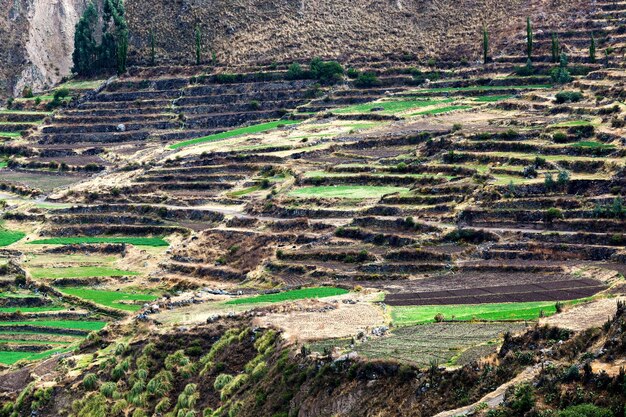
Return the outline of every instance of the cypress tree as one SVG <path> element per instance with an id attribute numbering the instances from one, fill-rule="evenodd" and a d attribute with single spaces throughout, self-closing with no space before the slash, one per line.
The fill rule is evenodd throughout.
<path id="1" fill-rule="evenodd" d="M 591 64 L 592 63 L 596 63 L 596 44 L 594 36 L 592 31 L 591 35 L 589 51 L 589 56 Z"/>
<path id="2" fill-rule="evenodd" d="M 201 42 L 202 38 L 201 37 L 201 33 L 199 25 L 196 25 L 195 32 L 195 49 L 196 61 L 196 65 L 200 65 L 201 63 Z"/>
<path id="3" fill-rule="evenodd" d="M 483 26 L 483 61 L 485 64 L 489 62 L 488 52 L 489 50 L 489 36 L 486 27 Z"/>
<path id="4" fill-rule="evenodd" d="M 97 56 L 97 45 L 94 36 L 95 29 L 98 18 L 98 14 L 94 5 L 90 2 L 84 12 L 76 26 L 74 38 L 73 65 L 73 72 L 82 75 L 88 75 L 93 71 L 93 67 Z"/>
<path id="5" fill-rule="evenodd" d="M 559 48 L 560 50 L 559 41 L 557 35 L 553 31 L 552 36 L 552 44 L 551 48 L 552 58 L 552 62 L 556 63 L 559 62 L 559 57 L 560 53 Z"/>
<path id="6" fill-rule="evenodd" d="M 529 60 L 532 58 L 533 46 L 533 33 L 530 18 L 531 17 L 527 17 L 527 56 Z"/>

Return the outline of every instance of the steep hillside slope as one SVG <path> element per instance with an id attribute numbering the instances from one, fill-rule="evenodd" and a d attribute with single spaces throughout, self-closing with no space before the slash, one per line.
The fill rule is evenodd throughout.
<path id="1" fill-rule="evenodd" d="M 193 27 L 199 23 L 205 35 L 205 48 L 216 51 L 219 62 L 231 64 L 309 59 L 316 55 L 350 61 L 364 58 L 369 61 L 392 56 L 416 55 L 421 58 L 451 57 L 456 58 L 479 59 L 482 25 L 487 26 L 491 31 L 495 51 L 506 45 L 507 38 L 514 32 L 521 31 L 527 15 L 538 24 L 555 24 L 563 22 L 590 8 L 588 2 L 553 0 L 508 0 L 504 1 L 482 0 L 477 1 L 421 0 L 417 1 L 399 0 L 374 1 L 364 0 L 270 1 L 239 0 L 235 1 L 209 1 L 205 0 L 161 1 L 132 0 L 126 2 L 133 35 L 132 43 L 136 51 L 148 48 L 151 25 L 144 23 L 153 20 L 160 54 L 176 61 L 193 59 L 194 38 Z M 148 55 L 146 50 L 137 59 Z"/>
<path id="2" fill-rule="evenodd" d="M 263 2 L 247 0 L 209 2 L 205 0 L 156 1 L 127 0 L 126 4 L 131 33 L 131 63 L 142 63 L 149 57 L 150 29 L 155 33 L 158 59 L 160 63 L 189 61 L 194 58 L 194 27 L 199 24 L 203 33 L 204 59 L 209 60 L 212 52 L 216 52 L 219 64 L 236 65 L 307 60 L 314 56 L 340 59 L 344 61 L 364 62 L 394 58 L 473 60 L 480 58 L 481 26 L 489 28 L 494 54 L 519 54 L 518 43 L 513 41 L 512 34 L 523 34 L 524 18 L 530 15 L 536 27 L 567 27 L 571 21 L 585 17 L 593 11 L 587 2 L 555 0 L 460 1 L 436 0 L 371 2 L 367 0 L 298 2 L 282 0 Z M 0 33 L 3 40 L 0 49 L 0 96 L 19 95 L 25 85 L 39 90 L 56 83 L 70 72 L 74 27 L 86 4 L 86 0 L 1 0 Z"/>

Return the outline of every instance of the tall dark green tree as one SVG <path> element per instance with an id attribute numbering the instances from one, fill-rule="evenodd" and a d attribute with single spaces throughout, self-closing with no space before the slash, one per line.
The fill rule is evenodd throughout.
<path id="1" fill-rule="evenodd" d="M 485 26 L 483 26 L 483 61 L 485 64 L 489 62 L 489 55 L 488 57 L 489 51 L 489 36 L 487 30 Z"/>
<path id="2" fill-rule="evenodd" d="M 92 73 L 97 59 L 98 49 L 94 34 L 98 19 L 98 14 L 94 5 L 90 2 L 84 12 L 76 26 L 74 38 L 73 65 L 73 72 L 82 75 L 88 75 Z"/>
<path id="3" fill-rule="evenodd" d="M 595 38 L 593 33 L 592 31 L 590 41 L 589 54 L 590 62 L 592 63 L 596 63 L 596 43 Z"/>
<path id="4" fill-rule="evenodd" d="M 102 66 L 110 68 L 116 67 L 118 74 L 124 73 L 126 70 L 127 60 L 129 31 L 125 16 L 125 9 L 123 0 L 104 0 L 103 7 L 103 39 L 101 47 L 101 52 Z"/>
<path id="5" fill-rule="evenodd" d="M 558 37 L 553 31 L 552 36 L 551 52 L 552 56 L 552 62 L 556 63 L 559 62 L 560 51 L 560 47 Z"/>
<path id="6" fill-rule="evenodd" d="M 195 30 L 195 49 L 196 65 L 200 65 L 201 64 L 201 60 L 202 36 L 201 31 L 199 25 L 196 25 Z"/>
<path id="7" fill-rule="evenodd" d="M 526 27 L 527 35 L 527 57 L 529 60 L 532 59 L 533 45 L 533 32 L 530 17 L 527 17 L 527 29 Z"/>

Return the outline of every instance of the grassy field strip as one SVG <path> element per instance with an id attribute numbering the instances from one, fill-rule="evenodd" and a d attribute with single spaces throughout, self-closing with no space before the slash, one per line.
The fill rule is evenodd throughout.
<path id="1" fill-rule="evenodd" d="M 79 266 L 77 267 L 43 268 L 29 268 L 29 272 L 36 279 L 77 278 L 100 277 L 112 277 L 133 276 L 140 275 L 140 273 L 134 271 L 130 271 L 113 268 L 96 266 Z"/>
<path id="2" fill-rule="evenodd" d="M 0 137 L 7 138 L 16 138 L 21 137 L 21 133 L 19 132 L 0 132 Z"/>
<path id="3" fill-rule="evenodd" d="M 49 312 L 62 311 L 67 309 L 62 306 L 52 306 L 50 307 L 0 307 L 0 313 L 14 313 L 18 311 L 23 313 L 27 313 L 31 312 L 35 313 L 44 312 Z"/>
<path id="4" fill-rule="evenodd" d="M 24 238 L 26 234 L 20 231 L 13 231 L 5 229 L 0 227 L 0 247 L 8 246 Z"/>
<path id="5" fill-rule="evenodd" d="M 319 198 L 334 198 L 357 199 L 379 198 L 386 194 L 399 193 L 405 193 L 409 191 L 409 188 L 388 186 L 318 186 L 316 187 L 304 187 L 291 191 L 288 195 L 293 197 L 306 198 L 316 197 Z"/>
<path id="6" fill-rule="evenodd" d="M 73 347 L 63 347 L 49 350 L 44 352 L 39 352 L 35 353 L 31 352 L 5 351 L 0 351 L 0 363 L 7 365 L 11 365 L 21 360 L 25 360 L 32 361 L 37 360 L 44 359 L 58 353 L 65 353 L 73 350 Z"/>
<path id="7" fill-rule="evenodd" d="M 65 320 L 38 320 L 36 321 L 12 321 L 0 322 L 0 327 L 17 326 L 29 326 L 46 327 L 58 329 L 87 330 L 92 331 L 101 330 L 108 323 L 100 321 L 87 321 Z"/>
<path id="8" fill-rule="evenodd" d="M 394 324 L 401 326 L 431 323 L 435 322 L 435 316 L 442 313 L 445 319 L 452 319 L 462 321 L 470 321 L 474 319 L 494 321 L 505 320 L 535 320 L 539 318 L 541 311 L 546 317 L 556 313 L 555 302 L 523 302 L 521 303 L 505 303 L 470 305 L 447 305 L 425 306 L 398 306 L 392 308 L 391 313 Z"/>
<path id="9" fill-rule="evenodd" d="M 438 108 L 423 111 L 415 113 L 413 113 L 409 116 L 426 115 L 433 115 L 442 114 L 458 110 L 465 110 L 473 108 L 471 107 L 473 106 L 463 105 L 457 105 L 453 106 L 449 106 Z"/>
<path id="10" fill-rule="evenodd" d="M 170 149 L 174 150 L 189 146 L 205 143 L 221 140 L 237 136 L 248 134 L 260 133 L 275 129 L 283 125 L 290 125 L 300 123 L 300 121 L 286 120 L 280 120 L 271 122 L 254 125 L 207 136 L 177 143 L 169 146 Z"/>
<path id="11" fill-rule="evenodd" d="M 379 101 L 347 107 L 332 111 L 335 113 L 341 114 L 352 113 L 371 113 L 374 108 L 382 108 L 383 110 L 378 111 L 375 113 L 386 114 L 390 114 L 402 112 L 417 108 L 425 107 L 452 102 L 452 99 L 432 100 L 427 99 L 421 100 L 411 99 L 413 100 L 397 100 Z"/>
<path id="12" fill-rule="evenodd" d="M 41 239 L 30 242 L 28 244 L 66 245 L 79 244 L 89 244 L 124 243 L 139 246 L 145 246 L 160 247 L 169 246 L 169 243 L 162 238 L 154 237 L 150 238 L 146 237 L 69 237 L 65 238 L 60 237 L 54 238 Z"/>
<path id="13" fill-rule="evenodd" d="M 35 340 L 21 339 L 0 339 L 0 344 L 16 344 L 39 345 L 67 345 L 72 342 L 56 341 Z"/>
<path id="14" fill-rule="evenodd" d="M 131 302 L 137 301 L 144 302 L 148 302 L 156 300 L 156 296 L 148 294 L 132 293 L 113 291 L 98 290 L 82 287 L 66 287 L 57 289 L 63 293 L 78 297 L 109 307 L 127 311 L 137 311 L 143 306 L 139 304 L 127 304 L 122 301 Z"/>
<path id="15" fill-rule="evenodd" d="M 317 287 L 315 288 L 307 288 L 282 292 L 274 294 L 265 294 L 253 297 L 240 298 L 226 302 L 225 304 L 231 305 L 266 303 L 279 302 L 293 300 L 312 298 L 321 298 L 346 294 L 350 291 L 341 288 L 329 287 Z"/>

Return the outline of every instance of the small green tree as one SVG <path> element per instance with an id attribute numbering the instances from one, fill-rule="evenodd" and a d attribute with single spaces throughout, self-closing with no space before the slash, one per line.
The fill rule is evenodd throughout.
<path id="1" fill-rule="evenodd" d="M 201 48 L 202 38 L 201 31 L 199 25 L 196 25 L 195 32 L 195 47 L 196 65 L 200 65 L 201 63 Z"/>
<path id="2" fill-rule="evenodd" d="M 552 58 L 552 62 L 557 63 L 559 62 L 560 47 L 558 38 L 557 34 L 553 32 L 552 35 L 551 52 Z"/>
<path id="3" fill-rule="evenodd" d="M 551 76 L 554 82 L 560 84 L 564 84 L 570 82 L 572 79 L 570 72 L 567 68 L 568 64 L 568 59 L 565 53 L 561 53 L 560 58 L 560 62 L 559 67 L 554 68 L 551 72 Z"/>
<path id="4" fill-rule="evenodd" d="M 590 45 L 589 50 L 589 54 L 590 62 L 592 63 L 596 63 L 596 43 L 595 38 L 593 32 L 591 32 Z"/>
<path id="5" fill-rule="evenodd" d="M 530 17 L 527 17 L 527 29 L 526 27 L 527 35 L 527 56 L 529 60 L 532 59 L 533 45 L 533 34 L 532 27 L 530 19 Z"/>
<path id="6" fill-rule="evenodd" d="M 489 36 L 487 30 L 485 26 L 483 26 L 483 61 L 485 64 L 489 62 L 489 58 L 488 54 L 489 48 Z"/>

